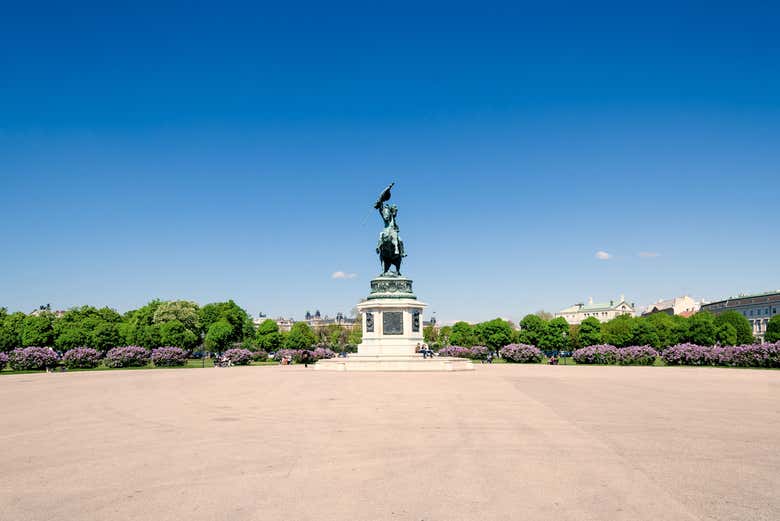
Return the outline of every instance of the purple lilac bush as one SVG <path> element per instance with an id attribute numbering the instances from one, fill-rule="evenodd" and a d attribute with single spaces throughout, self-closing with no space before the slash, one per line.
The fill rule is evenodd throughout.
<path id="1" fill-rule="evenodd" d="M 439 355 L 447 357 L 468 358 L 472 357 L 471 356 L 471 349 L 464 347 L 451 345 L 453 346 L 447 346 L 439 350 Z"/>
<path id="2" fill-rule="evenodd" d="M 240 348 L 234 348 L 226 350 L 222 353 L 223 357 L 231 361 L 232 365 L 247 365 L 251 362 L 252 358 L 252 352 L 246 349 Z"/>
<path id="3" fill-rule="evenodd" d="M 628 347 L 618 349 L 617 362 L 622 365 L 653 365 L 657 358 L 659 353 L 656 350 L 649 346 L 630 346 Z"/>
<path id="4" fill-rule="evenodd" d="M 252 359 L 253 361 L 264 362 L 268 360 L 268 354 L 266 351 L 262 350 L 257 350 L 252 352 Z"/>
<path id="5" fill-rule="evenodd" d="M 179 347 L 168 346 L 166 347 L 160 347 L 152 350 L 151 359 L 155 366 L 160 367 L 172 367 L 185 365 L 187 361 L 187 352 Z"/>
<path id="6" fill-rule="evenodd" d="M 69 350 L 63 355 L 62 360 L 63 364 L 68 368 L 93 368 L 99 365 L 102 357 L 100 352 L 95 349 L 86 347 L 78 347 Z"/>
<path id="7" fill-rule="evenodd" d="M 123 347 L 117 347 L 113 348 L 108 351 L 104 360 L 105 365 L 112 368 L 131 367 L 143 367 L 149 363 L 150 355 L 148 350 L 139 346 L 125 346 Z"/>
<path id="8" fill-rule="evenodd" d="M 571 354 L 576 363 L 581 364 L 615 364 L 618 360 L 618 349 L 614 346 L 607 344 L 600 345 L 595 345 L 584 347 L 576 350 Z"/>
<path id="9" fill-rule="evenodd" d="M 316 360 L 335 358 L 336 354 L 333 350 L 323 347 L 318 347 L 313 350 L 312 355 L 312 359 Z"/>
<path id="10" fill-rule="evenodd" d="M 52 348 L 32 346 L 30 347 L 14 349 L 10 354 L 9 359 L 10 366 L 14 370 L 40 370 L 56 366 L 58 362 L 58 356 Z"/>
<path id="11" fill-rule="evenodd" d="M 668 348 L 662 355 L 663 360 L 669 365 L 710 365 L 740 367 L 755 367 L 776 368 L 780 367 L 780 342 L 775 343 L 756 344 L 737 346 L 701 346 L 693 344 L 681 344 Z"/>
<path id="12" fill-rule="evenodd" d="M 542 361 L 544 357 L 543 352 L 534 346 L 525 344 L 509 344 L 499 350 L 500 356 L 509 362 L 520 363 L 538 363 Z"/>
<path id="13" fill-rule="evenodd" d="M 686 343 L 672 346 L 663 351 L 662 358 L 667 365 L 710 365 L 710 352 L 711 348 L 694 344 Z"/>
<path id="14" fill-rule="evenodd" d="M 281 361 L 283 358 L 288 357 L 293 360 L 300 359 L 300 351 L 292 349 L 280 349 L 274 354 L 273 359 L 276 361 Z"/>
<path id="15" fill-rule="evenodd" d="M 5 367 L 8 362 L 9 359 L 7 354 L 0 352 L 0 370 L 1 370 Z"/>
<path id="16" fill-rule="evenodd" d="M 486 360 L 490 352 L 489 348 L 485 346 L 474 346 L 469 349 L 469 353 L 468 358 L 476 360 Z"/>

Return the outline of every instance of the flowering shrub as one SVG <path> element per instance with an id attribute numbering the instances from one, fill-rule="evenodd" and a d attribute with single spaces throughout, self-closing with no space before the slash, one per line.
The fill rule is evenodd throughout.
<path id="1" fill-rule="evenodd" d="M 1 370 L 5 367 L 8 362 L 8 357 L 9 356 L 4 353 L 0 352 L 0 370 Z"/>
<path id="2" fill-rule="evenodd" d="M 534 346 L 525 344 L 509 344 L 499 350 L 500 356 L 509 362 L 522 363 L 537 363 L 541 362 L 544 356 L 541 350 Z"/>
<path id="3" fill-rule="evenodd" d="M 667 348 L 662 355 L 664 362 L 669 365 L 709 365 L 711 360 L 710 355 L 711 348 L 688 343 L 684 344 L 680 344 Z"/>
<path id="4" fill-rule="evenodd" d="M 622 365 L 653 365 L 658 355 L 658 352 L 650 346 L 631 346 L 618 349 L 617 362 Z"/>
<path id="5" fill-rule="evenodd" d="M 69 368 L 93 368 L 98 366 L 101 361 L 101 356 L 100 352 L 92 348 L 84 347 L 79 347 L 69 350 L 63 355 L 62 360 L 64 365 Z"/>
<path id="6" fill-rule="evenodd" d="M 283 358 L 288 357 L 293 360 L 300 357 L 300 353 L 298 350 L 288 349 L 280 349 L 274 354 L 273 359 L 276 361 L 281 361 Z"/>
<path id="7" fill-rule="evenodd" d="M 334 351 L 328 348 L 318 347 L 313 350 L 312 354 L 312 358 L 315 360 L 334 358 L 337 355 Z"/>
<path id="8" fill-rule="evenodd" d="M 116 347 L 109 350 L 106 355 L 104 362 L 107 367 L 115 368 L 128 367 L 142 367 L 148 364 L 150 356 L 148 349 L 138 346 L 126 346 L 124 347 Z"/>
<path id="9" fill-rule="evenodd" d="M 58 356 L 51 348 L 45 347 L 33 347 L 20 348 L 14 349 L 9 356 L 9 361 L 10 365 L 13 370 L 40 370 L 56 366 L 58 362 Z"/>
<path id="10" fill-rule="evenodd" d="M 490 352 L 489 348 L 485 346 L 474 346 L 469 349 L 469 353 L 466 357 L 476 360 L 486 360 Z"/>
<path id="11" fill-rule="evenodd" d="M 229 349 L 223 352 L 223 357 L 230 361 L 234 365 L 247 365 L 251 362 L 252 358 L 252 352 L 246 349 L 240 348 L 232 348 L 234 349 Z"/>
<path id="12" fill-rule="evenodd" d="M 182 366 L 186 364 L 187 360 L 187 353 L 182 348 L 169 346 L 170 347 L 160 347 L 152 350 L 151 359 L 155 366 L 160 367 L 165 367 Z"/>
<path id="13" fill-rule="evenodd" d="M 572 356 L 577 364 L 615 364 L 618 360 L 618 349 L 614 346 L 606 344 L 601 345 L 594 345 L 581 348 L 573 351 Z"/>
<path id="14" fill-rule="evenodd" d="M 268 360 L 268 354 L 266 351 L 262 350 L 257 350 L 253 352 L 252 353 L 252 359 L 253 361 L 264 362 Z"/>
<path id="15" fill-rule="evenodd" d="M 680 344 L 669 348 L 661 355 L 668 365 L 714 365 L 738 367 L 780 367 L 780 342 L 772 344 L 756 344 L 737 346 L 720 346 L 708 347 L 691 344 Z"/>
<path id="16" fill-rule="evenodd" d="M 469 348 L 458 346 L 447 346 L 439 350 L 439 355 L 442 356 L 450 357 L 467 358 L 471 357 L 471 351 Z"/>

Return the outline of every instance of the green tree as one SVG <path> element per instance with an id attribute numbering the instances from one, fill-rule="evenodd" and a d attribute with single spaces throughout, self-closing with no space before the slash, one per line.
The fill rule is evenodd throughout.
<path id="1" fill-rule="evenodd" d="M 161 331 L 159 325 L 149 325 L 142 328 L 138 337 L 137 344 L 148 349 L 151 349 L 163 346 Z"/>
<path id="2" fill-rule="evenodd" d="M 589 317 L 581 322 L 578 334 L 579 345 L 582 347 L 601 344 L 602 343 L 601 322 L 595 317 Z"/>
<path id="3" fill-rule="evenodd" d="M 547 326 L 547 322 L 536 314 L 528 314 L 520 322 L 520 330 L 518 338 L 521 343 L 537 346 L 539 346 L 542 338 L 545 334 Z"/>
<path id="4" fill-rule="evenodd" d="M 423 333 L 424 341 L 429 344 L 437 343 L 439 339 L 439 332 L 435 326 L 431 325 L 423 327 Z"/>
<path id="5" fill-rule="evenodd" d="M 730 345 L 743 345 L 752 343 L 754 340 L 751 326 L 747 318 L 744 317 L 741 313 L 734 311 L 727 311 L 720 314 L 715 317 L 715 324 L 719 327 L 725 324 L 730 324 L 734 327 L 736 334 L 736 338 Z M 726 345 L 723 341 L 721 344 Z"/>
<path id="6" fill-rule="evenodd" d="M 124 324 L 119 327 L 120 332 L 124 343 L 128 344 L 137 345 L 148 348 L 160 347 L 162 345 L 159 326 L 153 323 L 155 311 L 163 304 L 160 300 L 153 300 L 144 306 L 135 310 L 127 312 L 124 317 Z"/>
<path id="7" fill-rule="evenodd" d="M 687 340 L 692 343 L 704 346 L 710 346 L 714 345 L 717 339 L 717 330 L 713 315 L 705 311 L 700 311 L 689 318 Z"/>
<path id="8" fill-rule="evenodd" d="M 205 337 L 205 347 L 210 351 L 221 353 L 230 346 L 234 337 L 234 328 L 227 320 L 223 319 L 214 322 L 210 325 Z"/>
<path id="9" fill-rule="evenodd" d="M 164 345 L 178 347 L 187 350 L 192 350 L 197 346 L 199 339 L 197 335 L 176 318 L 165 322 L 159 326 L 160 336 L 160 342 Z"/>
<path id="10" fill-rule="evenodd" d="M 104 351 L 121 343 L 117 328 L 123 318 L 113 309 L 106 307 L 100 309 L 87 305 L 71 308 L 53 322 L 53 326 L 55 334 L 55 345 L 60 349 L 65 350 L 80 346 L 92 347 Z"/>
<path id="11" fill-rule="evenodd" d="M 53 315 L 47 312 L 44 312 L 37 315 L 32 315 L 28 316 L 24 319 L 22 331 L 22 343 L 23 347 L 32 346 L 52 347 L 54 344 Z"/>
<path id="12" fill-rule="evenodd" d="M 199 337 L 201 333 L 199 307 L 195 302 L 182 300 L 162 302 L 153 313 L 152 323 L 161 325 L 167 322 L 176 320 L 182 324 L 185 328 Z"/>
<path id="13" fill-rule="evenodd" d="M 780 342 L 780 315 L 775 315 L 769 320 L 765 334 L 764 339 L 768 342 Z"/>
<path id="14" fill-rule="evenodd" d="M 334 349 L 340 351 L 347 342 L 348 330 L 342 327 L 338 324 L 329 324 L 325 326 L 317 328 L 315 332 L 315 336 L 319 345 L 326 345 Z"/>
<path id="15" fill-rule="evenodd" d="M 629 315 L 620 315 L 607 322 L 602 325 L 602 338 L 605 343 L 613 345 L 617 347 L 623 347 L 631 345 L 635 335 L 635 330 L 636 326 L 635 319 Z"/>
<path id="16" fill-rule="evenodd" d="M 246 338 L 250 338 L 254 337 L 254 328 L 252 320 L 246 312 L 231 300 L 226 302 L 212 303 L 203 306 L 200 310 L 200 322 L 204 330 L 208 331 L 213 323 L 223 320 L 227 321 L 232 327 L 231 337 L 230 341 L 236 343 L 240 342 Z"/>
<path id="17" fill-rule="evenodd" d="M 475 345 L 477 341 L 473 326 L 468 323 L 463 321 L 459 321 L 452 326 L 449 339 L 452 345 L 455 345 L 465 347 L 471 347 Z"/>
<path id="18" fill-rule="evenodd" d="M 538 347 L 544 350 L 565 350 L 568 344 L 569 323 L 562 317 L 557 317 L 548 322 L 540 339 Z"/>
<path id="19" fill-rule="evenodd" d="M 362 323 L 358 322 L 350 329 L 347 341 L 348 346 L 358 346 L 362 341 Z"/>
<path id="20" fill-rule="evenodd" d="M 492 350 L 496 351 L 512 342 L 514 330 L 509 322 L 499 318 L 477 324 L 473 329 L 476 341 Z"/>
<path id="21" fill-rule="evenodd" d="M 82 346 L 87 346 L 89 335 L 79 324 L 69 324 L 57 328 L 57 333 L 55 341 L 55 345 L 59 350 L 64 351 Z"/>
<path id="22" fill-rule="evenodd" d="M 284 342 L 284 347 L 288 349 L 298 349 L 296 350 L 310 349 L 315 344 L 316 340 L 314 333 L 308 325 L 304 322 L 296 322 L 292 327 Z"/>
<path id="23" fill-rule="evenodd" d="M 442 326 L 439 330 L 439 343 L 443 346 L 452 345 L 451 339 L 452 333 L 452 326 Z"/>
<path id="24" fill-rule="evenodd" d="M 22 346 L 22 333 L 23 325 L 26 315 L 21 312 L 17 312 L 10 314 L 4 312 L 2 322 L 0 322 L 0 351 L 9 351 Z"/>
<path id="25" fill-rule="evenodd" d="M 0 352 L 7 352 L 12 350 L 20 346 L 18 338 L 10 329 L 3 325 L 0 325 Z"/>
<path id="26" fill-rule="evenodd" d="M 263 335 L 274 333 L 278 333 L 279 329 L 278 325 L 276 321 L 271 319 L 266 319 L 259 325 L 256 331 L 256 335 L 259 337 Z"/>
<path id="27" fill-rule="evenodd" d="M 658 338 L 658 347 L 661 349 L 677 344 L 683 341 L 684 337 L 687 333 L 687 320 L 683 317 L 677 316 L 673 316 L 663 313 L 655 313 L 641 319 L 653 325 Z"/>
<path id="28" fill-rule="evenodd" d="M 117 324 L 106 322 L 101 322 L 91 332 L 89 346 L 94 348 L 102 352 L 106 352 L 110 349 L 117 346 L 121 343 L 121 339 Z"/>
<path id="29" fill-rule="evenodd" d="M 269 353 L 277 351 L 281 347 L 283 339 L 276 321 L 271 319 L 267 319 L 258 326 L 256 333 L 256 343 L 259 348 Z"/>
<path id="30" fill-rule="evenodd" d="M 731 323 L 725 322 L 718 325 L 716 323 L 716 341 L 721 345 L 726 345 L 731 346 L 736 344 L 738 335 L 736 328 L 731 324 Z"/>
<path id="31" fill-rule="evenodd" d="M 636 318 L 635 321 L 636 325 L 634 333 L 634 337 L 633 344 L 641 346 L 651 346 L 655 348 L 660 347 L 661 342 L 654 323 L 642 318 Z"/>

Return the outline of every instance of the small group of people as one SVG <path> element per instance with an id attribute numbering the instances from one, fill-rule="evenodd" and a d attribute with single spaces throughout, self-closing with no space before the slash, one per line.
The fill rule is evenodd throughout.
<path id="1" fill-rule="evenodd" d="M 424 358 L 433 358 L 434 354 L 434 351 L 430 349 L 430 347 L 425 343 L 418 343 L 415 351 L 422 354 Z"/>

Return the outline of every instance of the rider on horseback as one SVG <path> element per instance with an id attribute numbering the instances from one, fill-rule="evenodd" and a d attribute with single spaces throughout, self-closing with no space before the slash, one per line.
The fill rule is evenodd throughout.
<path id="1" fill-rule="evenodd" d="M 390 191 L 394 184 L 392 182 L 380 195 L 374 206 L 379 212 L 383 220 L 385 226 L 383 230 L 380 234 L 378 244 L 376 250 L 380 257 L 380 260 L 383 266 L 383 274 L 388 274 L 391 265 L 396 267 L 396 273 L 400 276 L 400 269 L 401 259 L 406 256 L 404 248 L 403 242 L 399 235 L 399 228 L 397 222 L 397 206 L 385 204 L 390 199 L 391 195 Z"/>
<path id="2" fill-rule="evenodd" d="M 403 243 L 399 235 L 399 228 L 396 221 L 397 211 L 396 205 L 390 205 L 384 204 L 378 209 L 384 222 L 385 228 L 380 234 L 377 248 L 378 252 L 383 242 L 391 241 L 393 245 L 395 255 L 407 256 L 403 250 Z"/>

